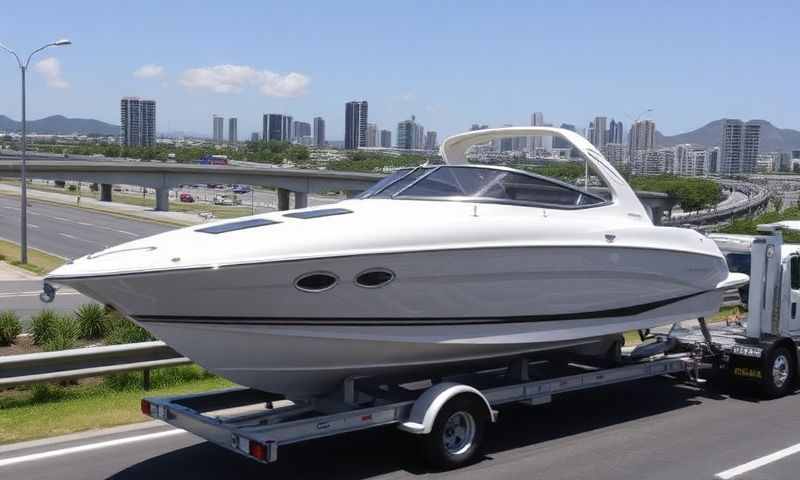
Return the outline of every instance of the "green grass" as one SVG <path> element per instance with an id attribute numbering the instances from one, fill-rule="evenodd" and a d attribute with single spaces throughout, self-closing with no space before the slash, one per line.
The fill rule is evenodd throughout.
<path id="1" fill-rule="evenodd" d="M 34 249 L 28 247 L 28 263 L 24 264 L 19 262 L 21 249 L 16 243 L 0 239 L 0 261 L 5 261 L 13 265 L 27 270 L 39 275 L 46 274 L 64 264 L 65 259 Z"/>
<path id="2" fill-rule="evenodd" d="M 140 401 L 143 397 L 171 395 L 205 391 L 233 386 L 231 382 L 208 374 L 196 365 L 153 370 L 151 374 L 153 389 L 149 391 L 142 390 L 142 373 L 114 375 L 99 383 L 70 386 L 37 385 L 23 390 L 11 390 L 0 393 L 0 444 L 4 444 L 144 421 L 151 419 L 140 413 Z"/>

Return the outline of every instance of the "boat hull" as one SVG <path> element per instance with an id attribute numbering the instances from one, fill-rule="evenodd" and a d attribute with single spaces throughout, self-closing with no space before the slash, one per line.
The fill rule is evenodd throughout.
<path id="1" fill-rule="evenodd" d="M 711 314 L 718 310 L 722 294 L 713 287 L 728 274 L 722 257 L 674 251 L 610 247 L 523 247 L 363 255 L 133 274 L 54 279 L 125 313 L 168 344 L 206 368 L 245 386 L 297 396 L 312 396 L 328 392 L 348 376 L 384 374 L 495 363 L 511 357 L 564 348 L 594 349 L 609 335 Z M 339 282 L 329 290 L 311 293 L 296 289 L 295 280 L 305 274 L 320 271 L 335 274 Z M 353 282 L 360 272 L 378 267 L 394 272 L 395 279 L 381 288 L 364 288 Z"/>

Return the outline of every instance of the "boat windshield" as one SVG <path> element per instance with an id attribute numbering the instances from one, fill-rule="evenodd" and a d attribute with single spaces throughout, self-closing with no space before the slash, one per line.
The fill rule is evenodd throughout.
<path id="1" fill-rule="evenodd" d="M 582 208 L 606 203 L 605 199 L 562 182 L 532 174 L 498 168 L 471 166 L 440 166 L 436 167 L 421 167 L 411 170 L 398 171 L 384 179 L 362 195 L 361 198 L 380 198 L 473 201 L 532 205 L 559 208 Z"/>

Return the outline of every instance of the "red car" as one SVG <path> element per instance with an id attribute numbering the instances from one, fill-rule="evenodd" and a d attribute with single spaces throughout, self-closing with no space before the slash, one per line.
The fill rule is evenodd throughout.
<path id="1" fill-rule="evenodd" d="M 181 192 L 179 198 L 181 203 L 182 202 L 187 203 L 191 203 L 196 202 L 194 198 L 191 194 L 186 192 Z"/>

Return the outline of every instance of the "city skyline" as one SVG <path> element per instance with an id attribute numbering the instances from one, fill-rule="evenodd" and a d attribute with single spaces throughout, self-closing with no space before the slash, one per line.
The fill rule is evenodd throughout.
<path id="1" fill-rule="evenodd" d="M 328 119 L 328 139 L 344 138 L 340 104 L 357 97 L 370 101 L 370 121 L 380 126 L 392 125 L 414 114 L 443 137 L 466 130 L 471 123 L 524 125 L 532 111 L 544 111 L 552 124 L 569 123 L 584 128 L 599 112 L 629 125 L 639 111 L 655 107 L 660 130 L 667 135 L 695 128 L 714 118 L 763 118 L 787 128 L 800 128 L 800 104 L 793 93 L 799 68 L 784 60 L 794 54 L 792 5 L 775 3 L 721 8 L 721 4 L 683 5 L 622 4 L 612 6 L 584 4 L 579 8 L 586 14 L 575 18 L 563 6 L 509 3 L 502 13 L 488 6 L 474 5 L 454 12 L 447 5 L 412 6 L 399 12 L 320 3 L 303 15 L 280 3 L 231 9 L 209 6 L 193 9 L 192 16 L 199 24 L 238 25 L 220 39 L 172 20 L 186 13 L 179 5 L 158 5 L 162 14 L 155 18 L 148 14 L 158 4 L 145 1 L 123 21 L 114 7 L 90 0 L 77 6 L 55 3 L 21 5 L 10 11 L 0 40 L 22 51 L 38 44 L 45 27 L 55 36 L 68 36 L 75 42 L 72 48 L 50 51 L 31 68 L 29 118 L 39 118 L 54 114 L 116 122 L 115 104 L 121 96 L 134 95 L 159 101 L 158 131 L 208 132 L 208 117 L 217 111 L 236 115 L 243 131 L 259 131 L 263 112 L 284 112 L 307 121 L 318 116 Z M 335 60 L 350 48 L 356 32 L 342 34 L 341 24 L 357 10 L 372 53 L 393 52 L 387 59 L 356 58 L 346 70 Z M 0 92 L 0 113 L 16 118 L 20 109 L 13 63 L 0 64 Z M 511 44 L 552 49 L 548 76 L 534 65 L 514 61 L 504 47 Z M 402 52 L 409 23 L 417 42 L 426 46 L 422 55 Z M 129 24 L 148 25 L 148 35 L 117 35 Z M 280 45 L 265 61 L 258 49 L 263 40 Z M 731 48 L 730 39 L 749 31 L 744 48 Z M 471 68 L 468 60 L 477 53 L 486 59 L 480 69 Z M 741 85 L 747 82 L 760 85 L 743 96 Z M 37 18 L 36 32 L 26 27 L 26 18 Z M 446 34 L 437 18 L 452 18 Z M 262 40 L 264 22 L 271 24 L 267 38 Z M 526 27 L 534 17 L 537 27 L 533 33 Z M 470 70 L 455 81 L 452 72 Z M 719 82 L 718 78 L 736 78 L 736 82 Z M 681 25 L 679 36 L 670 25 Z M 475 25 L 481 29 L 480 40 L 475 35 Z M 602 24 L 603 36 L 593 33 Z M 113 46 L 104 39 L 114 36 Z"/>

